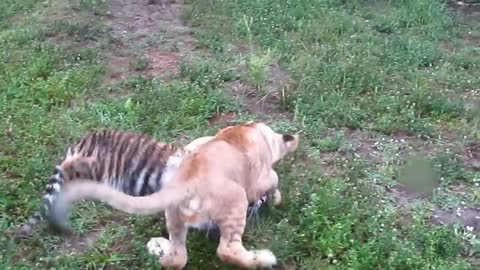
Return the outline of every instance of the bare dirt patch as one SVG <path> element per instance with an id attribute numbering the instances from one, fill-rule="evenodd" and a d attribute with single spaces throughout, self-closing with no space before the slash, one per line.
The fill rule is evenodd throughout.
<path id="1" fill-rule="evenodd" d="M 457 224 L 463 226 L 468 230 L 473 232 L 480 233 L 480 210 L 472 208 L 465 207 L 456 209 L 453 211 L 449 211 L 441 209 L 436 209 L 432 216 L 432 223 L 440 225 L 450 225 Z"/>
<path id="2" fill-rule="evenodd" d="M 76 255 L 81 254 L 89 250 L 99 238 L 106 228 L 101 227 L 92 230 L 85 234 L 86 235 L 72 237 L 65 241 L 59 248 L 62 253 L 69 254 L 74 254 Z"/>
<path id="3" fill-rule="evenodd" d="M 185 5 L 182 0 L 175 3 L 154 1 L 149 5 L 150 1 L 138 0 L 129 1 L 125 0 L 111 0 L 108 5 L 108 12 L 106 18 L 106 24 L 111 30 L 113 41 L 106 56 L 107 68 L 107 75 L 105 79 L 105 84 L 114 84 L 133 75 L 142 75 L 148 77 L 170 77 L 176 75 L 179 71 L 180 60 L 192 54 L 195 49 L 197 41 L 192 35 L 191 29 L 184 24 L 180 17 Z"/>
<path id="4" fill-rule="evenodd" d="M 351 148 L 365 160 L 371 163 L 379 164 L 392 162 L 400 166 L 405 159 L 413 155 L 420 156 L 427 158 L 432 158 L 439 155 L 448 154 L 454 156 L 456 160 L 466 168 L 476 171 L 480 170 L 480 142 L 476 141 L 466 142 L 462 135 L 456 133 L 447 128 L 439 127 L 438 131 L 440 135 L 436 138 L 424 138 L 416 136 L 404 131 L 398 131 L 397 133 L 387 136 L 380 134 L 358 130 L 345 129 L 346 141 L 351 144 Z"/>
<path id="5" fill-rule="evenodd" d="M 447 2 L 451 9 L 459 14 L 462 18 L 465 24 L 474 26 L 480 23 L 480 0 L 464 0 L 460 1 L 456 0 L 451 0 Z M 464 39 L 467 44 L 473 46 L 480 44 L 480 36 L 473 36 L 470 34 L 466 34 L 468 35 L 464 35 Z"/>
<path id="6" fill-rule="evenodd" d="M 85 232 L 86 233 L 72 235 L 64 240 L 57 248 L 61 253 L 73 255 L 73 254 L 78 255 L 92 250 L 92 247 L 99 242 L 105 237 L 104 234 L 107 234 L 111 224 L 123 224 L 123 226 L 129 226 L 123 221 L 126 215 L 123 213 L 110 213 L 110 214 L 103 216 L 99 224 L 92 229 Z M 109 246 L 106 252 L 113 253 L 127 250 L 131 248 L 130 234 L 126 236 L 122 236 L 120 240 L 115 241 L 113 244 Z"/>
<path id="7" fill-rule="evenodd" d="M 147 75 L 153 77 L 157 76 L 161 76 L 164 74 L 173 75 L 179 73 L 179 64 L 180 58 L 179 54 L 175 53 L 164 52 L 158 48 L 152 48 L 146 51 L 146 58 L 148 62 Z"/>
<path id="8" fill-rule="evenodd" d="M 224 113 L 218 113 L 216 114 L 208 120 L 207 125 L 210 126 L 217 124 L 224 127 L 231 124 L 234 120 L 236 116 L 235 112 L 228 112 Z"/>
<path id="9" fill-rule="evenodd" d="M 480 12 L 480 1 L 478 0 L 450 0 L 449 2 L 448 0 L 448 5 L 452 8 L 453 8 L 465 14 L 468 14 Z"/>
<path id="10" fill-rule="evenodd" d="M 395 200 L 395 204 L 399 206 L 404 206 L 410 203 L 415 200 L 424 198 L 428 195 L 427 194 L 415 192 L 411 190 L 410 190 L 403 186 L 399 184 L 391 187 L 386 187 L 387 192 L 388 192 L 393 196 Z"/>
<path id="11" fill-rule="evenodd" d="M 292 87 L 293 81 L 287 71 L 281 68 L 278 63 L 274 63 L 268 67 L 268 77 L 262 86 L 261 91 L 243 79 L 239 79 L 226 84 L 226 91 L 239 100 L 249 113 L 256 115 L 263 120 L 275 118 L 276 119 L 284 119 L 293 120 L 293 114 L 286 109 L 284 104 L 285 102 L 286 95 Z M 241 74 L 246 72 L 241 66 L 237 72 Z"/>
<path id="12" fill-rule="evenodd" d="M 261 119 L 267 119 L 274 116 L 277 118 L 283 118 L 291 119 L 292 115 L 287 112 L 281 108 L 281 94 L 277 91 L 273 90 L 267 93 L 262 96 L 256 89 L 247 83 L 241 80 L 237 80 L 227 84 L 226 88 L 233 96 L 239 100 L 242 105 L 246 108 L 248 112 L 257 115 Z"/>
<path id="13" fill-rule="evenodd" d="M 394 166 L 402 169 L 406 161 L 415 156 L 427 159 L 447 154 L 456 160 L 460 166 L 475 171 L 474 163 L 478 161 L 480 150 L 477 142 L 467 143 L 462 140 L 461 136 L 447 130 L 441 130 L 441 137 L 425 139 L 403 132 L 387 136 L 359 130 L 344 130 L 345 140 L 349 145 L 349 149 L 362 160 L 371 166 L 375 167 L 375 171 L 379 168 Z M 432 224 L 452 224 L 457 223 L 477 229 L 479 221 L 475 219 L 473 214 L 479 211 L 471 198 L 475 188 L 470 182 L 473 179 L 450 179 L 451 183 L 447 189 L 440 185 L 441 178 L 437 175 L 435 184 L 429 189 L 421 192 L 399 183 L 388 185 L 380 181 L 375 184 L 382 186 L 391 197 L 393 204 L 401 211 L 406 223 L 411 212 L 410 205 L 415 202 L 425 202 L 445 196 L 452 196 L 453 200 L 461 200 L 466 199 L 469 203 L 462 202 L 460 210 L 464 209 L 465 214 L 457 217 L 454 212 L 442 209 L 438 204 L 434 209 L 434 215 L 431 219 Z M 388 176 L 395 180 L 397 172 L 391 172 L 387 171 Z M 419 175 L 418 181 L 426 180 Z M 439 191 L 441 195 L 431 195 Z M 441 170 L 450 170 L 442 167 Z"/>
<path id="14" fill-rule="evenodd" d="M 240 60 L 238 65 L 234 68 L 236 74 L 239 74 L 239 79 L 233 81 L 226 84 L 225 88 L 227 92 L 240 101 L 249 113 L 256 115 L 261 119 L 284 119 L 293 120 L 294 115 L 285 108 L 285 102 L 286 96 L 292 89 L 294 85 L 294 81 L 291 77 L 288 71 L 283 68 L 276 59 L 272 59 L 265 67 L 265 80 L 257 87 L 249 80 L 251 76 L 247 63 L 250 57 L 259 57 L 266 56 L 261 54 L 262 50 L 253 45 L 239 42 L 232 44 L 232 48 L 229 53 L 236 56 Z"/>
<path id="15" fill-rule="evenodd" d="M 106 74 L 103 80 L 103 86 L 114 85 L 133 76 L 158 77 L 164 78 L 173 76 L 179 72 L 180 59 L 194 52 L 197 41 L 192 37 L 190 28 L 184 25 L 180 18 L 184 7 L 183 2 L 171 3 L 148 4 L 147 0 L 114 0 L 106 1 L 105 5 L 96 12 L 89 7 L 79 7 L 77 3 L 58 0 L 51 4 L 52 8 L 47 9 L 38 14 L 41 22 L 51 26 L 46 35 L 48 40 L 53 44 L 64 47 L 73 52 L 88 48 L 100 50 L 102 59 L 106 67 Z"/>

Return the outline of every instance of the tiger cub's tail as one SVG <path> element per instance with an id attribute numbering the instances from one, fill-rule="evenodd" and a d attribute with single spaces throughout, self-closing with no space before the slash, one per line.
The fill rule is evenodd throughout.
<path id="1" fill-rule="evenodd" d="M 29 217 L 28 221 L 19 228 L 16 232 L 16 238 L 24 238 L 30 236 L 34 231 L 41 223 L 44 219 L 50 210 L 54 201 L 61 190 L 65 181 L 64 174 L 62 166 L 56 166 L 53 175 L 49 178 L 48 183 L 45 190 L 43 207 L 35 212 Z"/>

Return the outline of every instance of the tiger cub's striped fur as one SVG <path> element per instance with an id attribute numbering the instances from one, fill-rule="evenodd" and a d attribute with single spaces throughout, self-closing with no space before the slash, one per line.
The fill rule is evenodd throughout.
<path id="1" fill-rule="evenodd" d="M 54 200 L 60 191 L 64 182 L 76 179 L 89 179 L 93 181 L 102 182 L 132 196 L 145 196 L 160 190 L 171 178 L 183 157 L 189 151 L 156 140 L 148 135 L 128 132 L 104 130 L 90 133 L 80 139 L 78 143 L 68 148 L 66 156 L 60 164 L 55 167 L 54 174 L 49 178 L 44 197 L 44 203 L 43 208 L 32 215 L 28 220 L 17 232 L 17 236 L 25 237 L 31 234 L 48 213 Z M 249 206 L 249 216 L 257 212 L 265 198 Z M 208 228 L 200 228 L 206 230 L 215 229 L 213 224 Z"/>

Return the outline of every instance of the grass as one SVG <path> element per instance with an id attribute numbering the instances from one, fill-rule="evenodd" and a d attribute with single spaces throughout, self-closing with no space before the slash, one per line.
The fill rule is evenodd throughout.
<path id="1" fill-rule="evenodd" d="M 215 131 L 219 125 L 207 126 L 209 119 L 221 113 L 236 112 L 236 121 L 264 117 L 265 111 L 240 100 L 230 88 L 236 83 L 254 93 L 245 97 L 247 101 L 263 101 L 274 107 L 266 121 L 280 130 L 301 132 L 303 140 L 300 151 L 277 166 L 284 202 L 278 209 L 265 208 L 259 220 L 249 223 L 244 239 L 248 248 L 271 248 L 279 258 L 283 269 L 475 269 L 479 266 L 480 243 L 473 233 L 459 226 L 435 226 L 430 215 L 437 209 L 451 211 L 466 206 L 478 209 L 480 205 L 478 186 L 480 182 L 478 147 L 480 138 L 477 100 L 480 82 L 479 26 L 462 20 L 463 16 L 439 0 L 365 1 L 192 0 L 182 15 L 191 26 L 198 43 L 192 61 L 181 62 L 178 74 L 166 79 L 143 76 L 150 67 L 148 59 L 137 55 L 125 63 L 132 66 L 136 73 L 112 86 L 104 83 L 109 67 L 105 57 L 118 41 L 106 23 L 111 1 L 30 1 L 10 0 L 0 3 L 0 131 L 0 231 L 6 232 L 18 226 L 41 202 L 40 196 L 49 173 L 69 142 L 90 130 L 104 127 L 145 132 L 167 142 L 186 141 Z M 154 217 L 130 217 L 91 203 L 84 203 L 71 220 L 83 237 L 67 240 L 42 230 L 31 239 L 17 243 L 6 234 L 0 235 L 0 269 L 161 269 L 155 259 L 147 254 L 145 244 L 149 237 L 161 235 L 164 222 Z M 215 258 L 215 245 L 196 231 L 189 234 L 189 269 L 233 269 Z M 163 38 L 153 34 L 148 43 L 135 46 L 161 46 Z M 281 102 L 268 96 L 284 88 Z M 288 77 L 294 82 L 283 86 L 282 77 Z M 434 187 L 431 196 L 415 196 L 430 191 Z"/>

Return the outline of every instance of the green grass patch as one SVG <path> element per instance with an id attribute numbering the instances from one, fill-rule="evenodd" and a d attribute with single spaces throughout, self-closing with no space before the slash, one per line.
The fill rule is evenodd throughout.
<path id="1" fill-rule="evenodd" d="M 230 23 L 209 26 L 213 33 L 222 32 L 233 39 L 251 40 L 265 49 L 275 51 L 285 67 L 291 72 L 297 82 L 301 82 L 289 96 L 291 111 L 306 119 L 306 126 L 317 126 L 319 121 L 329 126 L 359 128 L 379 131 L 390 134 L 402 129 L 428 134 L 435 133 L 435 122 L 440 121 L 458 121 L 465 113 L 465 107 L 461 99 L 443 93 L 444 84 L 454 85 L 458 81 L 455 77 L 463 78 L 472 76 L 466 70 L 478 60 L 478 56 L 461 61 L 468 54 L 460 53 L 452 57 L 442 50 L 441 42 L 455 37 L 457 32 L 464 28 L 441 1 L 424 0 L 420 1 L 399 1 L 392 3 L 385 1 L 306 1 L 295 2 L 270 0 L 266 1 L 200 1 L 194 1 L 193 17 L 198 24 L 217 18 Z M 441 83 L 431 74 L 448 67 L 457 67 L 449 70 L 448 78 L 442 78 Z M 216 38 L 211 40 L 211 47 L 220 42 Z M 453 87 L 461 94 L 463 89 L 459 87 Z"/>
<path id="2" fill-rule="evenodd" d="M 435 208 L 455 208 L 465 203 L 478 206 L 479 194 L 475 190 L 480 178 L 474 166 L 467 166 L 473 157 L 460 156 L 444 149 L 453 145 L 459 150 L 474 149 L 479 138 L 476 108 L 467 94 L 478 87 L 480 78 L 478 49 L 461 35 L 467 31 L 478 33 L 478 27 L 465 25 L 440 0 L 356 1 L 313 0 L 293 1 L 267 0 L 194 0 L 184 17 L 192 24 L 201 49 L 209 49 L 208 53 L 181 64 L 179 75 L 164 80 L 132 76 L 110 89 L 103 85 L 107 68 L 103 60 L 110 45 L 117 42 L 103 22 L 108 14 L 108 1 L 86 0 L 61 2 L 65 7 L 55 5 L 56 1 L 31 1 L 7 0 L 0 5 L 0 131 L 0 231 L 10 231 L 41 205 L 41 195 L 47 178 L 68 144 L 92 129 L 111 128 L 148 133 L 165 142 L 184 141 L 215 132 L 218 127 L 205 125 L 213 116 L 223 112 L 237 112 L 236 121 L 255 119 L 225 89 L 233 82 L 245 82 L 257 90 L 271 88 L 271 66 L 275 64 L 294 81 L 281 101 L 292 121 L 273 114 L 271 125 L 283 131 L 302 132 L 302 144 L 298 152 L 277 166 L 284 202 L 279 208 L 266 207 L 259 219 L 248 224 L 244 239 L 247 248 L 271 248 L 285 269 L 476 269 L 471 259 L 478 256 L 478 240 L 460 228 L 431 225 L 428 217 Z M 148 255 L 145 246 L 149 237 L 161 236 L 164 222 L 155 217 L 129 217 L 93 203 L 84 203 L 73 214 L 73 227 L 84 235 L 75 240 L 58 237 L 43 229 L 31 239 L 16 244 L 5 235 L 0 235 L 0 269 L 161 269 L 156 259 Z M 414 185 L 417 174 L 402 173 L 408 154 L 435 152 L 428 160 L 428 176 L 440 183 L 432 198 L 400 205 L 384 189 L 405 181 Z M 193 230 L 188 239 L 189 269 L 237 269 L 219 261 L 215 254 L 216 244 Z M 148 59 L 137 56 L 130 64 L 139 74 L 149 69 Z M 443 133 L 447 126 L 456 137 L 463 137 L 462 142 L 452 144 Z M 462 185 L 473 189 L 460 195 L 453 192 Z M 150 39 L 137 47 L 156 45 Z M 245 43 L 248 51 L 241 54 L 239 47 Z M 67 13 L 55 13 L 59 8 L 67 8 Z M 50 14 L 75 14 L 57 18 Z M 459 49 L 445 49 L 455 43 Z"/>

